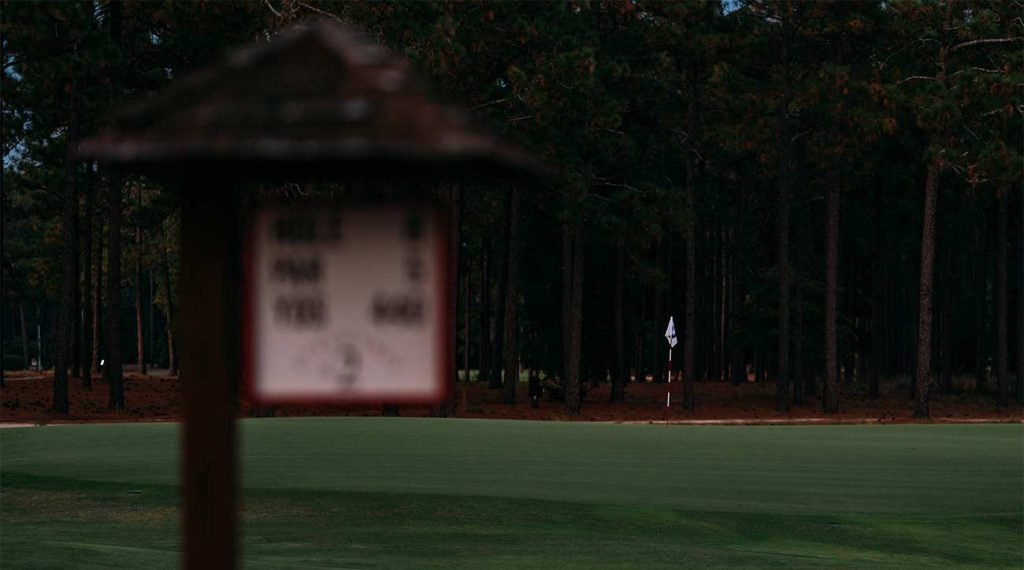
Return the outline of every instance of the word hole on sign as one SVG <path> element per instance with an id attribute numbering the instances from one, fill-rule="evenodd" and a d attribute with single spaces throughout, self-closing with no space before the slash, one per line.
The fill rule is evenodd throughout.
<path id="1" fill-rule="evenodd" d="M 248 243 L 247 356 L 247 385 L 252 400 L 265 404 L 432 404 L 442 402 L 445 396 L 450 359 L 446 349 L 450 299 L 448 292 L 447 230 L 444 218 L 432 207 L 417 205 L 346 207 L 304 204 L 263 206 L 254 211 Z"/>

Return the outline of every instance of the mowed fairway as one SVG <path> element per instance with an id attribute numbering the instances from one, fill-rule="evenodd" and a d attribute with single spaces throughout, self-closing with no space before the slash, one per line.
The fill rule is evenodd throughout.
<path id="1" fill-rule="evenodd" d="M 339 568 L 484 567 L 488 568 L 827 567 L 1022 567 L 1024 557 L 1024 425 L 965 425 L 716 427 L 381 418 L 251 419 L 241 422 L 244 497 L 242 551 L 246 568 Z M 112 424 L 0 429 L 0 568 L 173 568 L 179 565 L 177 493 L 178 426 L 171 424 Z"/>

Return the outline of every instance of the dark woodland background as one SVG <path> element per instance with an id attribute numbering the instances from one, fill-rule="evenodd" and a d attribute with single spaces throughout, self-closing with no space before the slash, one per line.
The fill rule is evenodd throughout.
<path id="1" fill-rule="evenodd" d="M 608 381 L 612 400 L 623 400 L 631 379 L 666 380 L 665 323 L 674 315 L 679 339 L 673 363 L 684 384 L 683 407 L 701 406 L 694 382 L 771 382 L 777 386 L 776 409 L 814 405 L 833 413 L 842 407 L 841 393 L 878 394 L 880 383 L 902 383 L 918 417 L 927 417 L 931 392 L 976 391 L 1004 405 L 1024 401 L 1024 214 L 1022 160 L 1024 141 L 1024 2 L 918 1 L 839 2 L 744 0 L 725 2 L 448 2 L 380 3 L 264 0 L 260 2 L 2 2 L 3 227 L 2 368 L 26 369 L 33 358 L 54 371 L 54 412 L 67 412 L 69 375 L 90 386 L 102 358 L 112 409 L 124 407 L 120 362 L 176 369 L 181 356 L 175 352 L 179 215 L 176 196 L 153 181 L 71 159 L 78 141 L 101 130 L 112 111 L 218 59 L 232 46 L 263 41 L 307 16 L 337 18 L 410 59 L 438 92 L 471 110 L 482 123 L 542 157 L 557 175 L 542 185 L 474 180 L 432 189 L 454 217 L 457 260 L 456 363 L 471 379 L 503 390 L 507 404 L 526 397 L 518 383 L 520 366 L 562 390 L 567 413 L 579 412 L 582 387 Z M 287 185 L 262 191 L 295 199 L 322 192 L 338 198 L 368 190 L 337 185 L 312 188 Z"/>

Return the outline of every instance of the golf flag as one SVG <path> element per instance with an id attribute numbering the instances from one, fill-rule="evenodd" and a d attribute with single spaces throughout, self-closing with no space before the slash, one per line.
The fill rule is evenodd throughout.
<path id="1" fill-rule="evenodd" d="M 667 329 L 666 328 L 665 336 L 671 348 L 675 347 L 677 343 L 677 339 L 675 330 L 673 317 L 670 316 L 670 318 Z"/>

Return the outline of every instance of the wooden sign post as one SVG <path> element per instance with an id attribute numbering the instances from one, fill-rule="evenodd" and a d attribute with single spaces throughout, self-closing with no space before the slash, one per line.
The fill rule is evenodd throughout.
<path id="1" fill-rule="evenodd" d="M 222 178 L 198 176 L 190 178 L 181 190 L 181 217 L 180 322 L 182 363 L 180 369 L 184 423 L 183 428 L 183 467 L 181 472 L 184 512 L 185 568 L 233 568 L 237 557 L 237 469 L 235 419 L 237 408 L 240 368 L 241 251 L 238 218 L 239 205 L 237 190 L 230 181 Z"/>
<path id="2" fill-rule="evenodd" d="M 179 190 L 181 202 L 181 379 L 184 415 L 182 484 L 185 568 L 234 568 L 238 557 L 238 477 L 235 422 L 243 373 L 243 225 L 240 194 L 249 184 L 314 180 L 401 179 L 409 196 L 423 200 L 424 188 L 478 171 L 488 177 L 544 175 L 536 159 L 474 128 L 462 112 L 433 101 L 410 71 L 409 62 L 332 20 L 301 25 L 266 42 L 239 49 L 218 65 L 177 81 L 154 97 L 123 110 L 99 135 L 81 142 L 79 158 L 120 165 L 165 181 Z M 327 346 L 318 357 L 325 360 L 322 385 L 289 384 L 289 378 L 279 372 L 261 376 L 253 395 L 269 400 L 299 393 L 308 402 L 353 400 L 376 405 L 395 389 L 417 401 L 434 401 L 445 392 L 401 378 L 402 363 L 388 362 L 369 345 L 334 351 L 356 325 L 335 322 L 321 334 L 282 334 L 301 348 Z M 421 308 L 443 322 L 451 311 L 449 294 L 441 295 L 434 305 L 410 287 L 393 290 L 398 300 L 380 299 L 381 331 Z M 434 342 L 428 348 L 437 364 L 433 372 L 446 384 L 451 376 L 450 344 Z M 432 339 L 434 335 L 395 328 L 393 338 Z M 354 376 L 344 374 L 350 360 L 363 358 L 368 367 Z M 342 307 L 326 316 L 358 323 L 355 314 Z M 254 360 L 245 371 L 261 374 L 274 368 Z M 302 306 L 284 305 L 282 319 Z M 354 285 L 339 277 L 330 287 Z"/>

